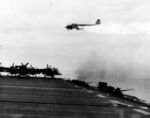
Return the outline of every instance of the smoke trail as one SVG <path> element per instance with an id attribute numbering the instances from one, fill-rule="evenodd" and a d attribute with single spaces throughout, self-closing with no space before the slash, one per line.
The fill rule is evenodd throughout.
<path id="1" fill-rule="evenodd" d="M 99 55 L 95 55 L 91 54 L 85 61 L 85 62 L 82 63 L 76 71 L 77 76 L 77 80 L 78 79 L 85 81 L 91 81 L 93 82 L 101 80 L 101 81 L 105 81 L 105 70 L 106 72 L 105 67 L 105 63 L 97 56 Z"/>
<path id="2" fill-rule="evenodd" d="M 80 63 L 82 64 L 77 68 L 76 72 L 77 76 L 77 79 L 85 81 L 91 81 L 95 83 L 99 82 L 100 81 L 126 81 L 126 79 L 133 78 L 134 74 L 133 76 L 132 69 L 126 67 L 116 63 L 112 61 L 108 63 L 107 61 L 96 57 L 91 56 L 91 58 L 90 56 L 87 60 L 86 59 L 84 63 Z"/>
<path id="3" fill-rule="evenodd" d="M 129 24 L 115 23 L 117 24 L 113 23 L 115 24 L 104 24 L 90 27 L 86 27 L 85 30 L 91 32 L 101 33 L 105 33 L 120 34 L 125 34 L 123 35 L 130 34 L 134 34 L 143 33 L 150 34 L 150 23 L 140 23 L 142 24 L 138 23 L 127 23 Z"/>

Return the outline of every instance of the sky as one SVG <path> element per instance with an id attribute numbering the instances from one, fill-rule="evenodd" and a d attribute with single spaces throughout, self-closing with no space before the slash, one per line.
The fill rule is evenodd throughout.
<path id="1" fill-rule="evenodd" d="M 49 64 L 55 67 L 58 67 L 65 77 L 70 77 L 74 78 L 78 77 L 87 76 L 87 73 L 91 73 L 91 78 L 97 78 L 101 77 L 102 79 L 109 78 L 120 80 L 133 79 L 149 79 L 150 77 L 149 71 L 150 71 L 150 17 L 149 13 L 150 7 L 150 0 L 93 0 L 95 1 L 87 0 L 17 0 L 0 0 L 0 60 L 3 66 L 10 66 L 14 62 L 17 64 L 29 62 L 36 67 L 44 67 Z M 78 31 L 74 30 L 68 32 L 65 28 L 66 25 L 72 23 L 95 23 L 98 18 L 100 18 L 102 25 L 90 27 L 85 27 L 84 30 Z M 103 76 L 104 72 L 106 76 Z"/>

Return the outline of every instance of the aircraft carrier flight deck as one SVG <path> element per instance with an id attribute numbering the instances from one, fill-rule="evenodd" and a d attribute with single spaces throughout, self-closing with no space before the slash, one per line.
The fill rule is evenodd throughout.
<path id="1" fill-rule="evenodd" d="M 150 112 L 149 108 L 130 102 L 124 101 L 120 99 L 104 93 L 94 90 L 75 85 L 66 81 L 62 79 L 56 78 L 53 79 L 49 78 L 46 79 L 42 78 L 37 78 L 31 77 L 33 78 L 25 77 L 27 78 L 18 77 L 14 77 L 0 76 L 0 118 L 150 118 Z"/>

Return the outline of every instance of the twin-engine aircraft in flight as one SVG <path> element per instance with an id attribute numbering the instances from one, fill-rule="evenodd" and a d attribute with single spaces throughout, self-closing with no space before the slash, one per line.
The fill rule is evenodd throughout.
<path id="1" fill-rule="evenodd" d="M 96 23 L 94 24 L 81 24 L 73 23 L 69 25 L 68 24 L 65 28 L 68 30 L 72 30 L 74 29 L 78 30 L 82 30 L 84 26 L 91 26 L 100 25 L 101 23 L 100 19 L 97 19 Z"/>

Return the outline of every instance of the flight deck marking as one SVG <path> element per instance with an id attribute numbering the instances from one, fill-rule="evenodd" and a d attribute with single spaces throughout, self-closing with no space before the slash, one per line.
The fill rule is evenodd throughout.
<path id="1" fill-rule="evenodd" d="M 128 104 L 115 100 L 108 100 L 111 102 L 115 104 L 119 104 L 129 106 L 127 107 L 132 107 L 132 105 Z"/>
<path id="2" fill-rule="evenodd" d="M 66 91 L 64 90 L 69 91 L 82 91 L 79 89 L 72 89 L 58 88 L 54 88 L 42 87 L 38 87 L 24 86 L 11 86 L 5 85 L 7 86 L 0 86 L 3 88 L 14 88 L 25 89 L 29 89 L 42 90 L 53 90 Z"/>
<path id="3" fill-rule="evenodd" d="M 140 106 L 138 107 L 145 110 L 148 110 L 148 107 Z"/>
<path id="4" fill-rule="evenodd" d="M 145 111 L 141 109 L 132 109 L 135 111 L 141 113 L 145 115 L 150 115 L 150 112 Z"/>
<path id="5" fill-rule="evenodd" d="M 92 91 L 88 90 L 85 92 L 90 93 L 95 93 Z"/>
<path id="6" fill-rule="evenodd" d="M 97 97 L 104 98 L 105 98 L 107 97 L 100 94 L 97 94 Z"/>

